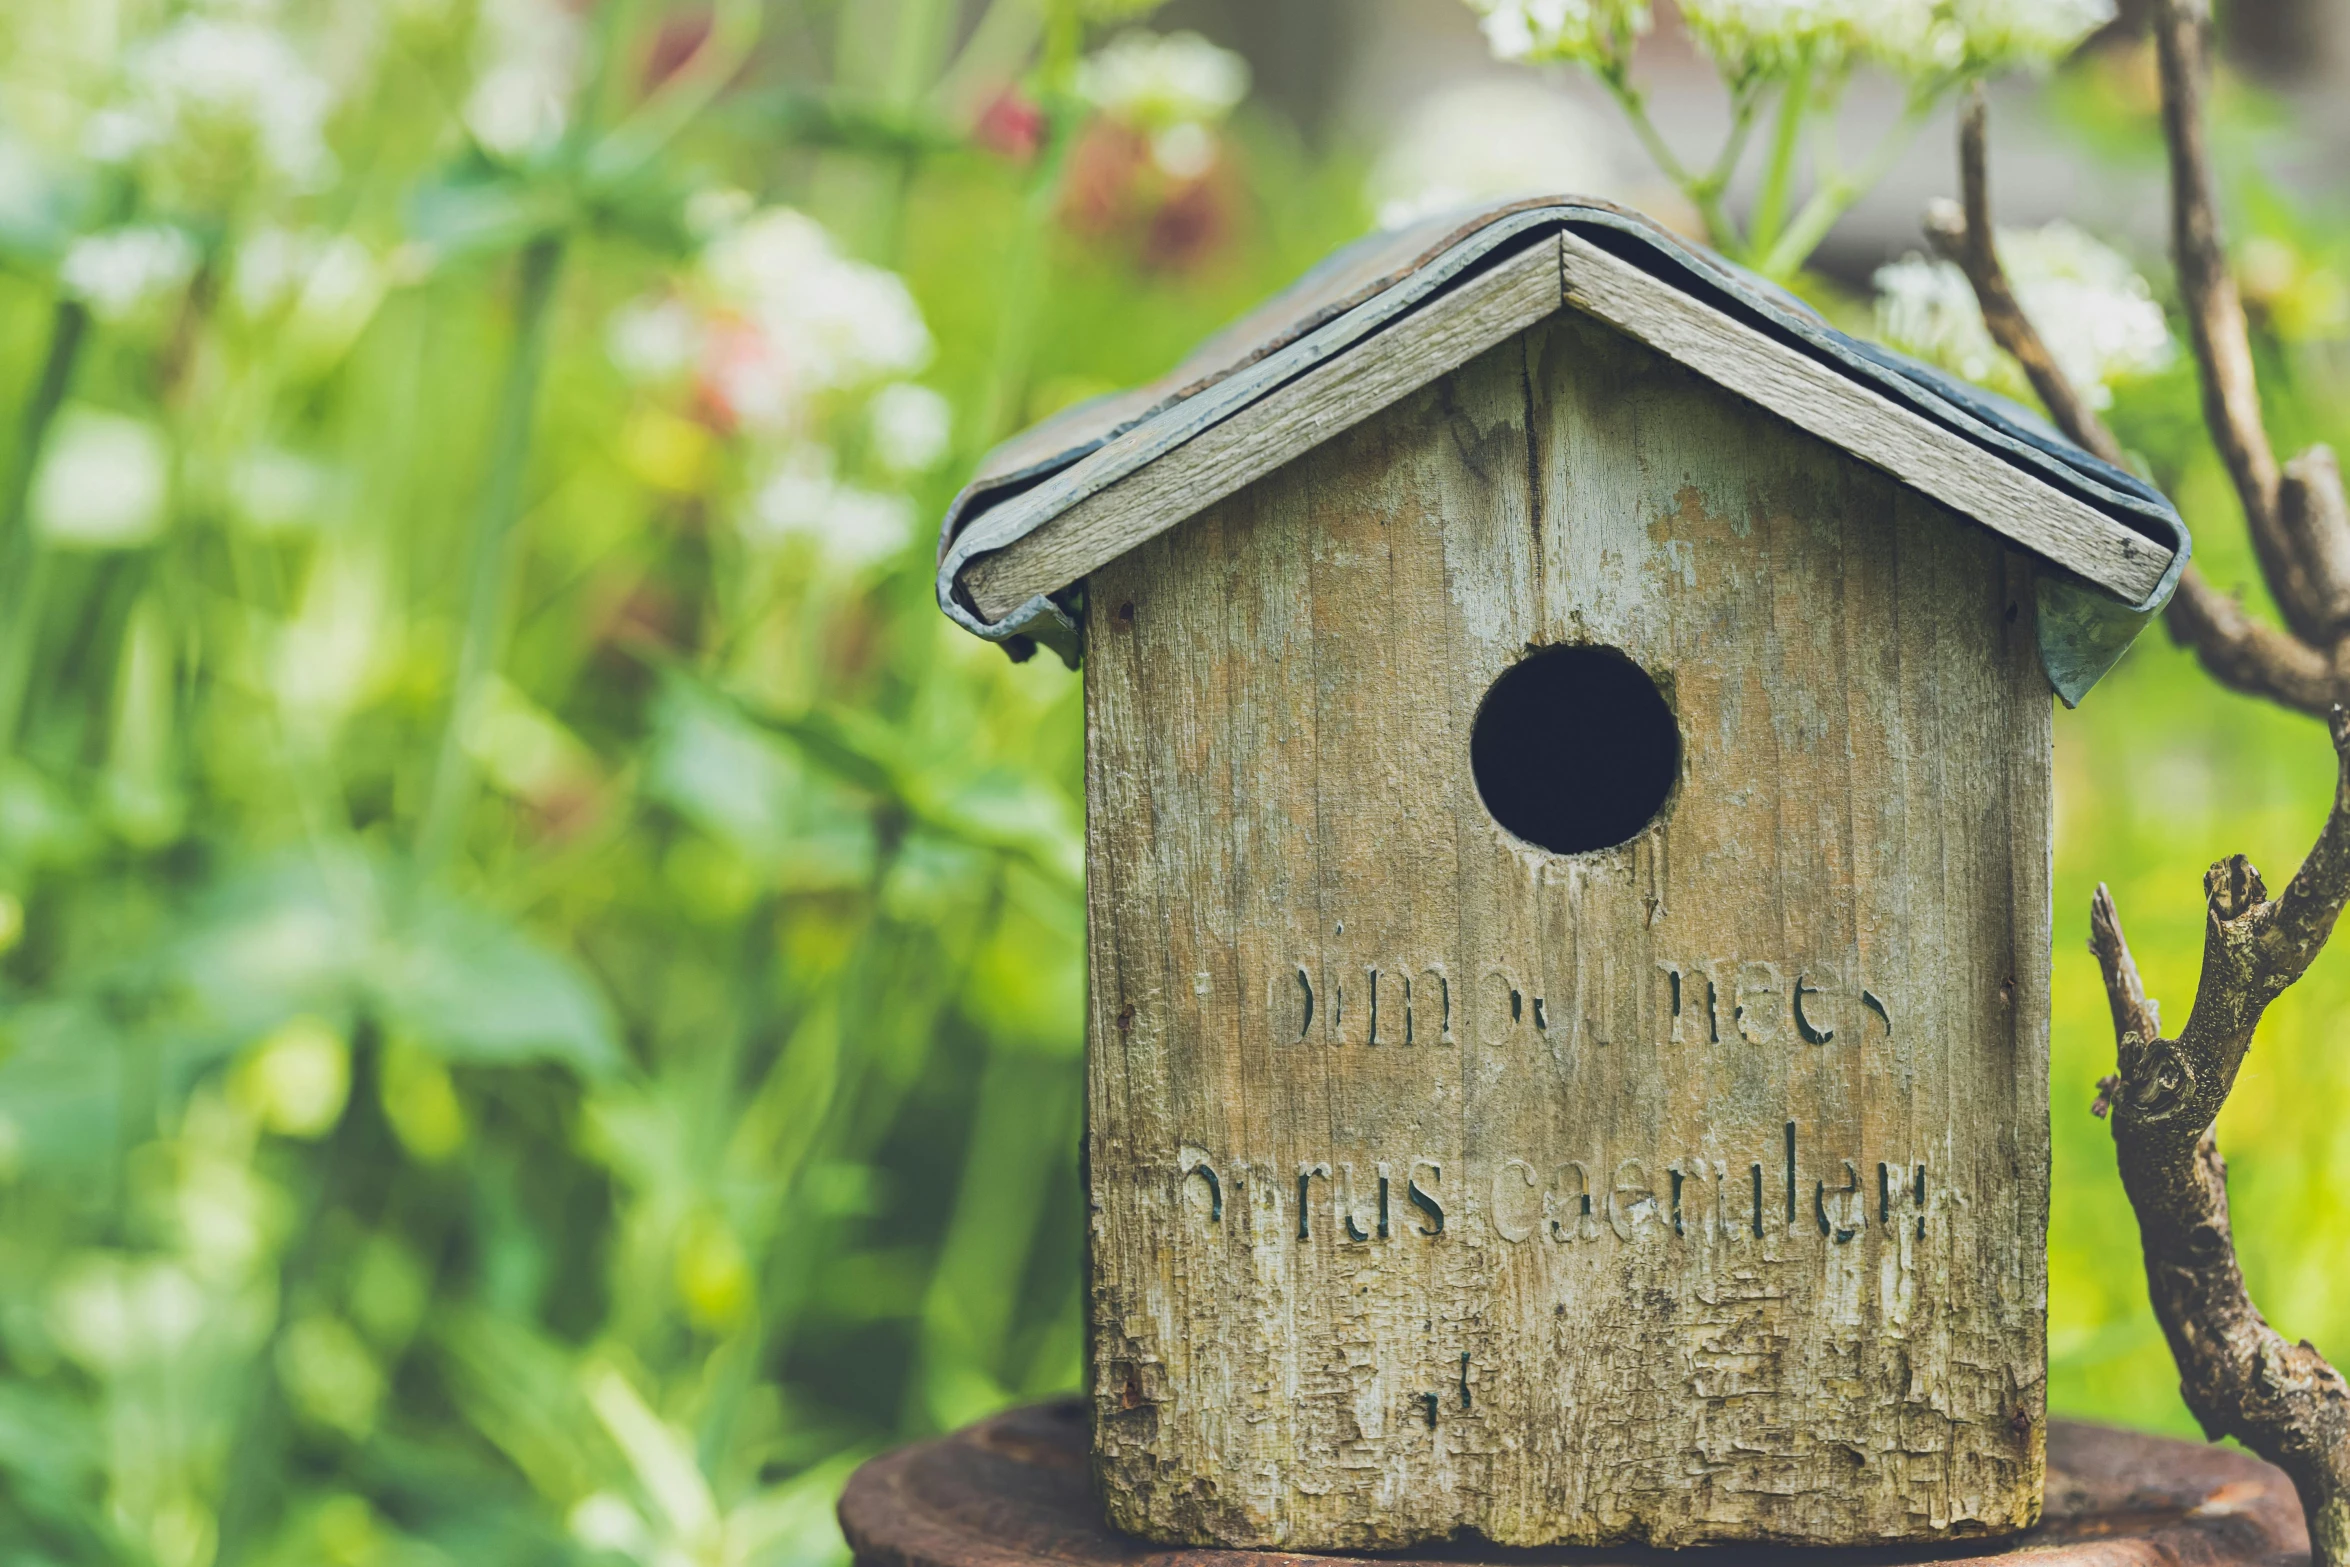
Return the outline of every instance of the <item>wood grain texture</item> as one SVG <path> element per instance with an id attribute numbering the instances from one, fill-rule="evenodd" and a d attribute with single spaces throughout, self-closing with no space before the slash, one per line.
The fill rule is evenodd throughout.
<path id="1" fill-rule="evenodd" d="M 1827 440 L 1984 525 L 2138 604 L 2154 591 L 2171 561 L 2171 552 L 2097 510 L 1854 381 L 1685 295 L 1571 233 L 1560 236 L 1567 303 L 1611 323 L 1732 391 L 1777 412 L 1799 428 Z"/>
<path id="2" fill-rule="evenodd" d="M 962 574 L 975 606 L 995 620 L 1037 594 L 1054 592 L 1366 417 L 1561 307 L 1557 242 L 1547 238 L 1398 321 L 1366 344 L 1329 360 L 1066 509 L 1001 552 L 979 558 Z M 1115 460 L 1122 454 L 1106 449 L 1085 461 Z"/>
<path id="3" fill-rule="evenodd" d="M 1395 1548 L 1469 1529 L 1502 1544 L 1772 1540 L 1831 1545 L 2017 1531 L 2037 1516 L 2043 1456 L 2050 697 L 2036 661 L 2029 562 L 1983 530 L 1594 321 L 1558 314 L 1091 574 L 1086 642 L 1090 972 L 1091 1330 L 1098 1480 L 1114 1525 L 1158 1541 L 1313 1550 Z M 1684 771 L 1664 817 L 1625 847 L 1562 858 L 1515 841 L 1485 813 L 1468 770 L 1468 734 L 1485 689 L 1531 646 L 1576 641 L 1616 645 L 1657 676 L 1679 716 Z"/>

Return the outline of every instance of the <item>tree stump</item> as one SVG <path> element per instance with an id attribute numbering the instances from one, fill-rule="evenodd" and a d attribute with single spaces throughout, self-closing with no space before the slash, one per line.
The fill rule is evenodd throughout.
<path id="1" fill-rule="evenodd" d="M 2005 1541 L 1840 1550 L 1723 1546 L 1682 1550 L 1508 1550 L 1467 1543 L 1398 1557 L 1364 1558 L 1153 1546 L 1115 1533 L 1106 1526 L 1089 1477 L 1089 1411 L 1084 1401 L 1072 1399 L 1004 1413 L 952 1435 L 876 1458 L 854 1474 L 840 1503 L 840 1521 L 860 1567 L 1312 1567 L 1360 1562 L 1366 1567 L 1414 1567 L 1421 1562 L 1617 1567 L 1670 1562 L 1682 1567 L 1838 1562 L 1874 1566 L 1959 1559 L 2004 1567 L 2217 1567 L 2259 1563 L 2282 1567 L 2309 1561 L 2307 1532 L 2291 1484 L 2280 1471 L 2239 1451 L 2062 1421 L 2050 1422 L 2045 1511 L 2039 1526 Z"/>

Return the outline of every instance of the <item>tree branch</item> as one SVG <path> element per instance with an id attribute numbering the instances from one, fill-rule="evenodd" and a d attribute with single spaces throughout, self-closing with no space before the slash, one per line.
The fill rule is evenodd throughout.
<path id="1" fill-rule="evenodd" d="M 2209 76 L 2210 0 L 2162 0 L 2153 8 L 2172 192 L 2172 238 L 2179 285 L 2195 350 L 2206 420 L 2239 496 L 2258 559 L 2289 625 L 2304 638 L 2316 635 L 2313 611 L 2305 600 L 2280 521 L 2280 473 L 2263 422 L 2245 315 L 2225 254 L 2206 139 L 2203 100 Z"/>
<path id="2" fill-rule="evenodd" d="M 2209 24 L 2208 0 L 2157 0 L 2156 15 L 2174 199 L 2174 247 L 2202 384 L 2205 418 L 2239 494 L 2262 573 L 2291 631 L 2264 625 L 2189 568 L 2165 613 L 2169 629 L 2222 685 L 2327 718 L 2338 764 L 2334 805 L 2314 847 L 2281 896 L 2271 901 L 2256 870 L 2240 855 L 2213 865 L 2206 877 L 2207 921 L 2202 977 L 2188 1022 L 2177 1039 L 2164 1039 L 2105 886 L 2093 898 L 2090 945 L 2101 966 L 2117 1041 L 2118 1073 L 2102 1081 L 2094 1113 L 2111 1116 L 2122 1181 L 2139 1223 L 2152 1304 L 2181 1373 L 2183 1398 L 2212 1440 L 2233 1436 L 2292 1476 L 2306 1511 L 2316 1567 L 2350 1567 L 2350 1386 L 2311 1345 L 2287 1343 L 2252 1305 L 2235 1252 L 2222 1162 L 2212 1130 L 2267 1006 L 2306 971 L 2350 899 L 2350 719 L 2336 702 L 2350 686 L 2350 510 L 2332 452 L 2317 446 L 2279 471 L 2260 416 L 2245 319 L 2223 252 L 2201 122 Z M 1960 140 L 1963 207 L 1940 203 L 1927 220 L 1936 247 L 1967 274 L 1994 340 L 2019 362 L 2058 424 L 2079 444 L 2118 464 L 2122 449 L 2055 363 L 2000 266 L 1989 210 L 1984 101 L 1978 88 L 1965 107 Z"/>
<path id="3" fill-rule="evenodd" d="M 2320 646 L 2338 645 L 2350 632 L 2350 501 L 2345 500 L 2340 469 L 2332 449 L 2317 444 L 2286 464 L 2280 486 L 2280 522 L 2288 553 L 2300 576 L 2299 592 L 2313 619 L 2303 638 Z"/>
<path id="4" fill-rule="evenodd" d="M 1986 142 L 1987 104 L 1980 82 L 1970 88 L 1960 120 L 1961 208 L 1940 200 L 1927 212 L 1926 229 L 1938 252 L 1959 266 L 1970 282 L 1993 340 L 2019 363 L 2044 406 L 2067 436 L 2111 464 L 2126 466 L 2121 446 L 2066 377 L 2018 301 L 1999 258 L 1989 204 Z"/>
<path id="5" fill-rule="evenodd" d="M 2204 669 L 2224 687 L 2315 716 L 2325 714 L 2344 689 L 2344 682 L 2327 656 L 2285 632 L 2250 616 L 2237 599 L 2214 588 L 2190 565 L 2165 611 L 2165 625 L 2175 641 L 2193 650 Z"/>
<path id="6" fill-rule="evenodd" d="M 2315 845 L 2280 897 L 2270 900 L 2258 872 L 2241 855 L 2216 863 L 2206 876 L 2207 924 L 2202 975 L 2190 1019 L 2176 1040 L 2160 1038 L 2157 1012 L 2146 998 L 2108 890 L 2100 885 L 2091 910 L 2091 945 L 2104 974 L 2117 1032 L 2119 1073 L 2106 1089 L 2123 1185 L 2139 1222 L 2152 1302 L 2182 1375 L 2182 1396 L 2211 1439 L 2233 1436 L 2292 1476 L 2307 1513 L 2317 1567 L 2350 1564 L 2350 1388 L 2312 1346 L 2284 1341 L 2251 1303 L 2234 1251 L 2222 1162 L 2211 1130 L 2268 1004 L 2299 978 L 2329 936 L 2350 892 L 2350 718 L 2337 706 L 2329 718 L 2338 767 L 2334 805 Z"/>
<path id="7" fill-rule="evenodd" d="M 2021 305 L 1998 255 L 1988 193 L 1986 104 L 1980 85 L 1971 90 L 1960 121 L 1961 205 L 1937 201 L 1927 214 L 1926 230 L 1937 250 L 1966 274 L 1995 343 L 2018 362 L 2056 423 L 2073 441 L 2119 467 L 2126 461 L 2119 443 L 2066 376 Z M 2229 688 L 2321 717 L 2346 689 L 2330 658 L 2311 643 L 2255 620 L 2190 566 L 2165 615 L 2173 639 L 2193 650 L 2208 673 Z M 2290 521 L 2274 570 L 2266 553 L 2261 563 L 2280 602 L 2306 600 L 2321 617 L 2342 606 L 2332 626 L 2350 624 L 2350 517 L 2330 451 L 2317 447 L 2289 467 L 2281 511 Z M 2291 594 L 2278 586 L 2279 573 L 2289 573 L 2300 587 Z"/>

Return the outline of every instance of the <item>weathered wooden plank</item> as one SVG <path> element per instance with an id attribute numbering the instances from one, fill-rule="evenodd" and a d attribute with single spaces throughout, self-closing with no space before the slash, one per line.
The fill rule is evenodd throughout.
<path id="1" fill-rule="evenodd" d="M 1091 573 L 1086 641 L 1092 973 L 1089 1102 L 1097 1474 L 1115 1524 L 1157 1540 L 1311 1549 L 1390 1548 L 1471 1528 L 1500 1543 L 1777 1539 L 1842 1544 L 2017 1530 L 2038 1508 L 2044 1272 L 2048 694 L 2034 657 L 2027 566 L 1993 536 L 1584 315 L 1555 315 Z M 1467 748 L 1485 690 L 1534 643 L 1619 646 L 1665 684 L 1682 730 L 1682 780 L 1665 816 L 1621 848 L 1562 857 L 1513 839 L 1483 809 Z"/>
<path id="2" fill-rule="evenodd" d="M 1366 347 L 1332 358 L 1062 511 L 1000 552 L 976 559 L 961 579 L 983 616 L 999 618 L 1037 594 L 1054 592 L 1327 439 L 1560 307 L 1556 241 L 1547 239 L 1387 327 Z M 1087 465 L 1122 463 L 1129 455 L 1115 446 L 1093 454 L 1071 470 L 1067 482 L 1082 481 Z"/>
<path id="3" fill-rule="evenodd" d="M 1568 232 L 1560 237 L 1567 302 L 1616 326 L 1719 384 L 1851 453 L 1990 528 L 2137 604 L 2153 592 L 2170 564 L 2171 552 L 2086 504 L 1830 368 L 1735 320 Z"/>

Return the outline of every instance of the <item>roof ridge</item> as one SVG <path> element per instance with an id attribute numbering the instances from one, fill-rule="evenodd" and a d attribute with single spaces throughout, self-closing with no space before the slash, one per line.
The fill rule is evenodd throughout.
<path id="1" fill-rule="evenodd" d="M 1016 658 L 1041 641 L 1076 663 L 1079 613 L 1067 588 L 1089 571 L 1564 305 L 1582 309 L 2003 535 L 2062 569 L 2042 576 L 2043 661 L 2060 696 L 2075 703 L 2168 598 L 2192 547 L 2183 523 L 2159 490 L 2064 439 L 2026 410 L 1914 360 L 1839 332 L 1791 294 L 1621 207 L 1572 197 L 1529 199 L 1443 216 L 1345 248 L 1203 345 L 1160 381 L 1072 409 L 997 446 L 950 508 L 942 524 L 937 589 L 942 610 L 974 634 L 1009 644 Z M 1525 251 L 1551 235 L 1560 271 L 1546 302 Z M 1359 354 L 1375 338 L 1392 346 L 1404 373 L 1368 374 Z M 1996 461 L 1977 469 L 1960 446 Z M 1840 404 L 1834 420 L 1811 406 Z"/>

